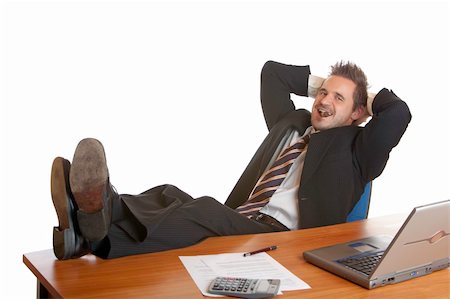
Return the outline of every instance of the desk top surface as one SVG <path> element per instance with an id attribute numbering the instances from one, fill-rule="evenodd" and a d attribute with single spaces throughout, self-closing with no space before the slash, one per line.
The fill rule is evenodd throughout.
<path id="1" fill-rule="evenodd" d="M 268 253 L 286 268 L 310 285 L 312 289 L 284 292 L 279 298 L 321 298 L 333 296 L 339 298 L 402 298 L 406 297 L 421 298 L 450 298 L 450 270 L 446 269 L 429 275 L 408 281 L 371 290 L 367 290 L 361 287 L 307 263 L 302 256 L 302 251 L 379 234 L 395 235 L 407 215 L 395 215 L 325 227 L 285 232 L 252 235 L 213 237 L 191 247 L 162 252 L 138 255 L 115 259 L 105 260 L 89 255 L 74 260 L 60 261 L 55 258 L 52 250 L 46 250 L 25 254 L 22 260 L 47 290 L 56 297 L 72 298 L 144 298 L 204 298 L 178 257 L 182 255 L 199 255 L 249 251 L 277 244 L 278 249 Z"/>

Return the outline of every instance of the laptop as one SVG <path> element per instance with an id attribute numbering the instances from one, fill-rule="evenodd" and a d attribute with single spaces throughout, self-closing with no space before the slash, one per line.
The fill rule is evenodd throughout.
<path id="1" fill-rule="evenodd" d="M 450 200 L 415 207 L 394 238 L 386 236 L 376 236 L 316 249 L 304 252 L 303 256 L 306 261 L 353 282 L 368 289 L 375 288 L 404 281 L 431 273 L 435 271 L 444 269 L 450 266 Z"/>

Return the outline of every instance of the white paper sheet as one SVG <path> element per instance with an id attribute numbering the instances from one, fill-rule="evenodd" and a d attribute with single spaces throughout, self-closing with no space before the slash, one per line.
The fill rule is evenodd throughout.
<path id="1" fill-rule="evenodd" d="M 280 292 L 292 290 L 309 289 L 309 285 L 293 274 L 266 253 L 261 253 L 243 258 L 243 253 L 226 253 L 226 254 L 191 256 L 181 256 L 179 257 L 201 292 L 206 296 L 214 296 L 206 291 L 212 279 L 218 276 L 223 276 L 249 278 L 272 279 L 281 279 Z"/>

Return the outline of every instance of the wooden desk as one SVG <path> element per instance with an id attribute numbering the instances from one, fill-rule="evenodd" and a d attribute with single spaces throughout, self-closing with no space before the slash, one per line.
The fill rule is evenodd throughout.
<path id="1" fill-rule="evenodd" d="M 88 255 L 81 258 L 67 261 L 57 261 L 51 249 L 25 254 L 22 260 L 38 279 L 38 294 L 45 296 L 47 292 L 50 297 L 79 298 L 194 298 L 204 298 L 179 259 L 179 255 L 199 255 L 232 252 L 244 252 L 272 245 L 278 245 L 278 249 L 268 253 L 274 258 L 292 272 L 310 285 L 312 289 L 285 292 L 278 298 L 450 298 L 450 270 L 446 269 L 432 274 L 405 282 L 376 289 L 370 291 L 318 268 L 304 261 L 302 257 L 302 251 L 336 243 L 377 234 L 394 235 L 406 217 L 396 215 L 326 227 L 286 232 L 265 234 L 221 237 L 210 238 L 199 244 L 186 248 L 157 253 L 139 255 L 109 260 L 103 260 L 92 255 Z"/>

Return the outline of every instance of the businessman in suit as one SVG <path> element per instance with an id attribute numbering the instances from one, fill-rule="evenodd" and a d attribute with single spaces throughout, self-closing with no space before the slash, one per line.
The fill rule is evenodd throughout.
<path id="1" fill-rule="evenodd" d="M 391 91 L 383 89 L 373 96 L 368 96 L 366 75 L 353 63 L 340 62 L 331 67 L 330 76 L 324 80 L 310 75 L 310 66 L 297 66 L 268 61 L 261 71 L 261 102 L 269 133 L 247 166 L 224 205 L 210 197 L 193 198 L 173 185 L 157 186 L 138 195 L 118 194 L 111 184 L 104 149 L 100 141 L 90 138 L 79 141 L 72 162 L 57 156 L 53 163 L 51 179 L 52 197 L 60 225 L 54 228 L 54 253 L 60 259 L 76 258 L 90 252 L 104 258 L 111 258 L 178 248 L 191 245 L 211 236 L 273 232 L 329 225 L 344 222 L 363 192 L 365 185 L 381 174 L 388 160 L 390 151 L 398 144 L 411 119 L 408 106 Z M 316 97 L 311 112 L 303 109 L 296 110 L 290 94 Z M 370 116 L 371 120 L 363 127 L 358 126 Z"/>

